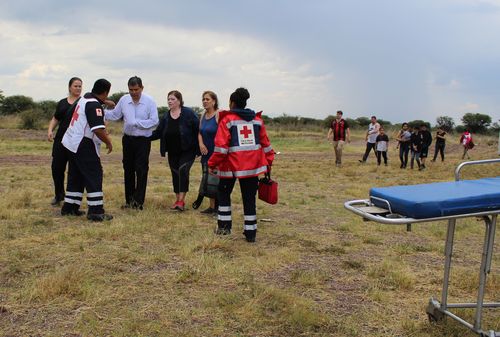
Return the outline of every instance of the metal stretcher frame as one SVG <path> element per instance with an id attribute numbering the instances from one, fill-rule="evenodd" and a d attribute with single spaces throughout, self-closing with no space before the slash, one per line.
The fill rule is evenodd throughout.
<path id="1" fill-rule="evenodd" d="M 386 203 L 389 217 L 383 215 L 370 213 L 362 208 L 374 205 L 371 200 L 375 197 L 371 197 L 371 199 L 353 200 L 345 203 L 344 207 L 367 220 L 385 224 L 400 225 L 406 224 L 408 226 L 413 223 L 427 222 L 448 220 L 445 249 L 445 261 L 443 283 L 441 298 L 441 303 L 432 296 L 426 309 L 430 321 L 436 321 L 441 320 L 446 316 L 450 317 L 464 325 L 481 336 L 488 337 L 500 337 L 500 331 L 488 330 L 490 331 L 483 330 L 481 324 L 483 308 L 500 308 L 500 302 L 484 303 L 484 295 L 487 275 L 490 273 L 492 257 L 493 252 L 497 217 L 500 213 L 500 209 L 481 212 L 429 218 L 419 219 L 411 218 L 402 216 L 392 212 L 389 201 L 378 198 L 377 199 Z M 476 303 L 448 303 L 448 291 L 453 248 L 456 219 L 474 217 L 481 218 L 484 222 L 486 227 L 479 273 L 479 283 Z M 475 308 L 474 322 L 470 323 L 449 311 L 454 308 Z M 489 159 L 474 161 L 464 162 L 457 166 L 455 170 L 455 180 L 460 181 L 460 172 L 464 166 L 483 164 L 500 163 L 500 159 Z"/>

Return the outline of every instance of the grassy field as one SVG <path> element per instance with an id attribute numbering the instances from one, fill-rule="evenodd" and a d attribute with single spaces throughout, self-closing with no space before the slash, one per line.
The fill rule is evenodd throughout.
<path id="1" fill-rule="evenodd" d="M 260 220 L 256 244 L 247 244 L 242 234 L 242 210 L 238 187 L 234 193 L 233 234 L 228 237 L 214 236 L 216 220 L 191 209 L 183 213 L 171 212 L 168 207 L 174 201 L 166 159 L 160 157 L 156 141 L 152 149 L 146 205 L 142 212 L 119 209 L 123 201 L 120 125 L 114 124 L 112 128 L 115 151 L 109 155 L 103 154 L 105 207 L 116 219 L 106 223 L 91 223 L 82 218 L 60 217 L 58 208 L 51 207 L 52 187 L 50 168 L 50 144 L 45 139 L 45 131 L 0 130 L 0 336 L 474 336 L 451 319 L 437 324 L 428 322 L 425 310 L 430 295 L 439 296 L 442 283 L 445 222 L 413 225 L 413 231 L 407 232 L 404 226 L 391 226 L 365 222 L 342 208 L 345 200 L 366 198 L 370 187 L 453 180 L 454 169 L 461 155 L 457 137 L 448 140 L 446 162 L 429 163 L 426 171 L 400 170 L 393 141 L 389 155 L 389 167 L 377 167 L 372 156 L 365 165 L 357 163 L 365 149 L 361 134 L 355 133 L 351 144 L 346 147 L 343 168 L 335 168 L 332 147 L 326 140 L 326 132 L 295 132 L 269 129 L 274 149 L 281 152 L 276 159 L 273 172 L 280 185 L 280 203 L 273 206 L 258 202 L 258 216 Z M 458 221 L 450 290 L 450 301 L 475 301 L 484 225 L 474 219 Z M 487 301 L 499 301 L 500 281 L 499 230 L 496 232 L 497 247 L 487 285 Z M 476 137 L 477 147 L 471 152 L 473 160 L 498 157 L 496 139 Z M 464 178 L 500 175 L 498 165 L 466 168 Z M 188 206 L 194 200 L 201 175 L 200 164 L 196 162 L 191 172 L 191 190 L 188 194 Z M 484 327 L 500 330 L 499 310 L 484 310 Z M 459 314 L 472 320 L 473 310 L 458 310 Z"/>

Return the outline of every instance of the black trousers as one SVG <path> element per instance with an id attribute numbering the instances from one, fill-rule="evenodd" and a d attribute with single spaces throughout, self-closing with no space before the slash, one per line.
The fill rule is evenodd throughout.
<path id="1" fill-rule="evenodd" d="M 366 161 L 369 155 L 371 150 L 373 149 L 373 151 L 375 154 L 376 156 L 376 151 L 375 147 L 376 143 L 372 143 L 368 142 L 366 144 L 366 149 L 362 160 L 365 161 Z"/>
<path id="2" fill-rule="evenodd" d="M 57 200 L 60 201 L 64 200 L 65 192 L 64 184 L 66 167 L 68 163 L 69 159 L 69 152 L 62 144 L 60 139 L 54 139 L 52 151 L 52 162 L 51 167 L 52 175 L 54 186 L 54 195 Z"/>
<path id="3" fill-rule="evenodd" d="M 87 193 L 88 214 L 104 214 L 102 185 L 103 179 L 103 172 L 99 156 L 97 154 L 94 143 L 90 138 L 84 137 L 76 153 L 69 152 L 70 156 L 68 172 L 68 176 L 66 194 L 62 208 L 62 213 L 69 214 L 79 210 L 83 197 L 84 188 Z"/>
<path id="4" fill-rule="evenodd" d="M 445 143 L 436 142 L 435 145 L 435 150 L 433 160 L 434 162 L 436 159 L 439 152 L 440 155 L 443 162 L 444 160 L 444 155 Z"/>
<path id="5" fill-rule="evenodd" d="M 174 193 L 183 193 L 188 192 L 189 188 L 189 175 L 190 169 L 195 159 L 195 153 L 190 151 L 188 152 L 182 152 L 177 154 L 168 152 L 168 161 L 172 176 L 172 181 Z"/>
<path id="6" fill-rule="evenodd" d="M 135 202 L 138 205 L 143 205 L 145 200 L 149 167 L 149 158 L 151 146 L 151 142 L 149 138 L 124 135 L 122 138 L 123 154 L 124 183 L 125 187 L 125 198 L 126 204 L 130 205 Z"/>
<path id="7" fill-rule="evenodd" d="M 381 163 L 381 158 L 382 156 L 384 160 L 384 164 L 387 164 L 387 151 L 376 151 L 377 158 L 377 162 L 379 166 Z"/>
<path id="8" fill-rule="evenodd" d="M 399 145 L 399 156 L 401 163 L 405 168 L 408 162 L 408 156 L 410 148 L 410 146 L 409 142 L 400 142 Z"/>
<path id="9" fill-rule="evenodd" d="M 256 195 L 258 187 L 258 177 L 251 177 L 249 178 L 240 178 L 239 181 L 243 204 L 244 212 L 244 231 L 246 238 L 255 237 L 257 230 L 256 203 Z M 230 178 L 226 179 L 220 179 L 218 190 L 218 199 L 219 203 L 218 210 L 218 229 L 230 230 L 232 226 L 231 203 L 231 194 L 235 184 L 236 178 Z"/>

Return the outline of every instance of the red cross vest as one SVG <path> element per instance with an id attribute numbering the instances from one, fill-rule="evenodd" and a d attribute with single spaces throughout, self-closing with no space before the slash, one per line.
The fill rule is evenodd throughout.
<path id="1" fill-rule="evenodd" d="M 263 121 L 261 117 L 261 112 L 257 113 L 254 119 L 250 121 L 243 120 L 237 113 L 229 111 L 221 111 L 219 114 L 219 121 L 218 128 L 215 139 L 215 145 L 214 152 L 208 162 L 208 167 L 217 168 L 219 178 L 244 178 L 257 176 L 267 172 L 267 166 L 272 164 L 274 157 L 274 153 L 265 129 Z"/>
<path id="2" fill-rule="evenodd" d="M 99 102 L 94 98 L 89 98 L 81 97 L 74 110 L 72 118 L 68 128 L 63 137 L 62 144 L 69 150 L 74 153 L 76 153 L 81 142 L 84 137 L 92 139 L 95 145 L 97 156 L 100 152 L 100 144 L 103 142 L 94 134 L 93 130 L 106 127 L 103 125 L 98 125 L 91 128 L 89 125 L 85 111 L 86 111 L 86 106 L 88 102 Z"/>

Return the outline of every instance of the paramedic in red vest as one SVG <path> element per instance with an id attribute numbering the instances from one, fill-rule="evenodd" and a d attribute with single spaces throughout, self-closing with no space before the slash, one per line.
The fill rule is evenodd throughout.
<path id="1" fill-rule="evenodd" d="M 105 143 L 109 154 L 112 150 L 112 142 L 105 129 L 103 105 L 110 91 L 111 83 L 104 79 L 100 79 L 95 82 L 91 93 L 86 93 L 79 101 L 75 108 L 68 128 L 62 140 L 62 144 L 69 150 L 70 155 L 66 193 L 61 211 L 61 215 L 74 215 L 79 216 L 84 214 L 79 209 L 82 201 L 84 189 L 87 193 L 87 203 L 88 207 L 87 218 L 93 221 L 111 220 L 112 216 L 104 213 L 102 188 L 103 174 L 99 153 L 101 142 Z"/>
<path id="2" fill-rule="evenodd" d="M 333 139 L 333 144 L 335 152 L 336 162 L 336 166 L 341 167 L 342 151 L 346 141 L 350 143 L 350 131 L 348 123 L 342 118 L 343 112 L 339 110 L 336 114 L 336 119 L 332 121 L 331 126 L 328 132 L 327 139 L 331 142 Z"/>
<path id="3" fill-rule="evenodd" d="M 220 235 L 230 234 L 232 225 L 231 194 L 237 178 L 239 180 L 244 210 L 244 234 L 247 242 L 255 242 L 257 229 L 256 204 L 256 194 L 258 187 L 258 175 L 265 173 L 269 170 L 274 158 L 274 154 L 261 117 L 262 112 L 256 113 L 252 110 L 245 108 L 250 95 L 246 88 L 238 88 L 230 97 L 230 111 L 220 111 L 218 129 L 216 135 L 214 152 L 208 162 L 209 172 L 218 174 L 220 181 L 218 189 L 218 228 L 216 233 Z"/>

